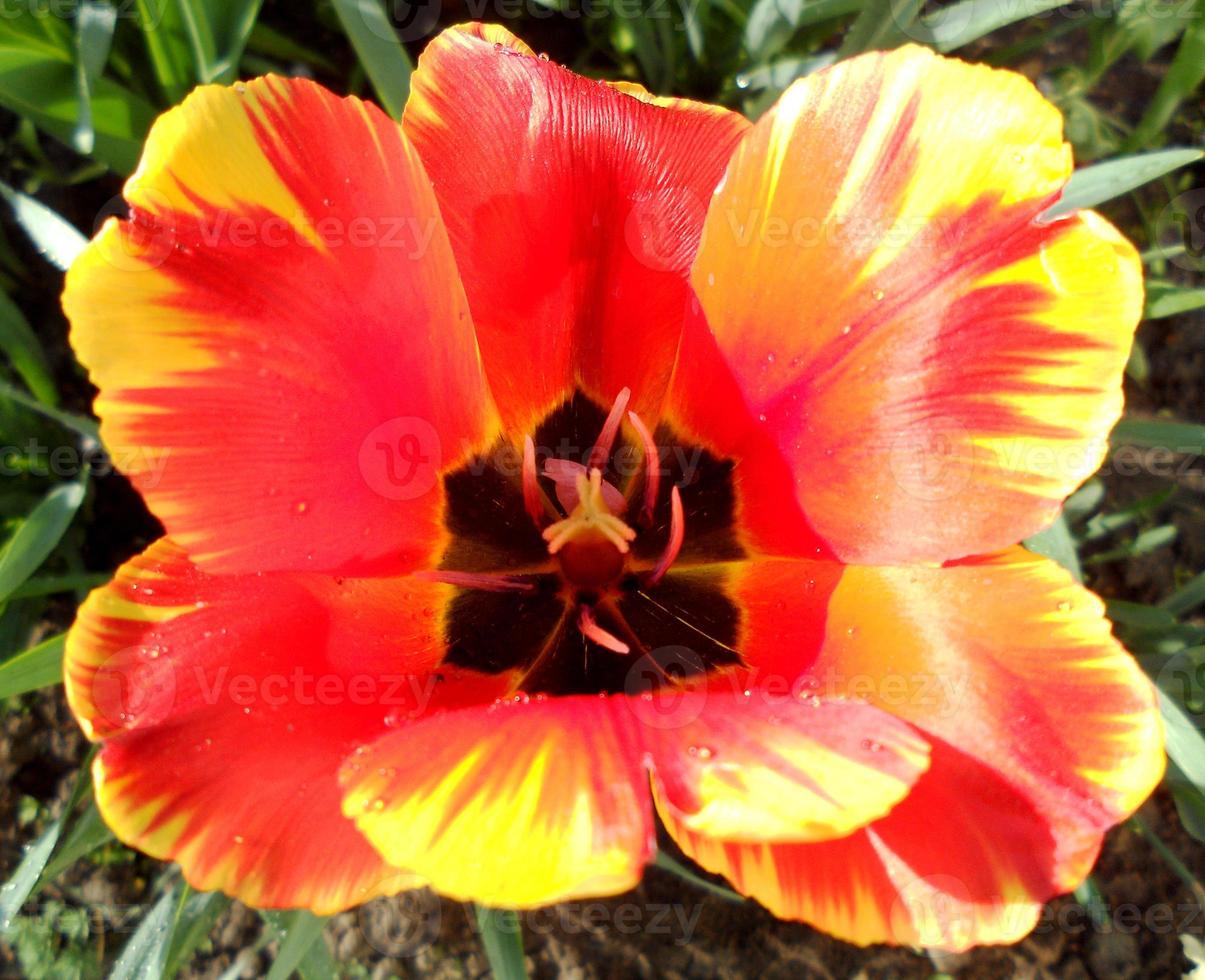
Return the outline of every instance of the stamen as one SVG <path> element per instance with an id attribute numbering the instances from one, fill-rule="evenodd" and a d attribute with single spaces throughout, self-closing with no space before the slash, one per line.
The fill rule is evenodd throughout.
<path id="1" fill-rule="evenodd" d="M 524 440 L 524 447 L 522 471 L 522 489 L 525 508 L 529 516 L 537 527 L 542 527 L 546 514 L 542 492 L 538 484 L 534 443 L 531 436 L 527 435 Z"/>
<path id="2" fill-rule="evenodd" d="M 652 523 L 653 515 L 659 489 L 660 475 L 660 457 L 652 435 L 638 415 L 634 412 L 629 412 L 628 416 L 641 441 L 645 467 L 645 479 L 642 509 L 640 515 L 640 522 L 646 526 Z"/>
<path id="3" fill-rule="evenodd" d="M 619 392 L 586 463 L 588 469 L 603 469 L 610 455 L 611 450 L 631 394 L 630 388 L 625 387 Z"/>
<path id="4" fill-rule="evenodd" d="M 671 487 L 671 522 L 669 539 L 665 549 L 647 579 L 646 584 L 650 586 L 657 584 L 664 576 L 679 554 L 684 538 L 685 527 L 683 509 L 679 489 L 676 484 Z"/>
<path id="5" fill-rule="evenodd" d="M 570 516 L 547 527 L 543 532 L 544 539 L 549 542 L 549 554 L 555 554 L 568 542 L 584 532 L 592 530 L 602 534 L 621 553 L 628 553 L 630 541 L 634 540 L 636 533 L 619 518 L 609 512 L 603 495 L 601 471 L 596 468 L 589 471 L 589 475 L 579 473 L 577 479 L 578 505 Z"/>
<path id="6" fill-rule="evenodd" d="M 629 654 L 631 650 L 630 646 L 600 626 L 594 616 L 591 607 L 587 605 L 581 605 L 579 612 L 578 626 L 583 635 L 600 646 L 619 654 Z"/>
<path id="7" fill-rule="evenodd" d="M 413 572 L 416 578 L 460 587 L 499 592 L 532 592 L 537 587 L 532 583 L 486 573 L 477 573 L 435 569 Z"/>

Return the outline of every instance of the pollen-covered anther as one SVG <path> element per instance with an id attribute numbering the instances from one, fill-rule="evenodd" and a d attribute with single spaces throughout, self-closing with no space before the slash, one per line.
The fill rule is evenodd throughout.
<path id="1" fill-rule="evenodd" d="M 629 543 L 636 538 L 636 532 L 609 510 L 603 494 L 601 469 L 594 468 L 577 476 L 576 486 L 578 502 L 572 513 L 566 518 L 551 525 L 543 531 L 543 537 L 548 543 L 549 553 L 555 555 L 569 543 L 584 536 L 595 537 L 600 536 L 608 541 L 622 554 L 629 552 Z"/>

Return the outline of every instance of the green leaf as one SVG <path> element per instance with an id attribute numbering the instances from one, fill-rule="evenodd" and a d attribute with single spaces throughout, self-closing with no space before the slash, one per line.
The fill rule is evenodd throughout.
<path id="1" fill-rule="evenodd" d="M 123 948 L 117 961 L 108 976 L 108 980 L 159 980 L 164 976 L 172 941 L 180 890 L 178 886 L 167 889 L 143 918 Z"/>
<path id="2" fill-rule="evenodd" d="M 1205 425 L 1171 420 L 1147 419 L 1130 419 L 1122 419 L 1111 432 L 1110 442 L 1114 447 L 1127 445 L 1151 448 L 1166 448 L 1178 453 L 1200 455 L 1205 453 Z"/>
<path id="3" fill-rule="evenodd" d="M 744 904 L 748 901 L 739 894 L 721 885 L 715 883 L 695 873 L 663 851 L 658 849 L 654 861 L 655 866 L 716 896 L 734 904 Z"/>
<path id="4" fill-rule="evenodd" d="M 163 976 L 166 980 L 176 975 L 188 962 L 197 948 L 210 932 L 219 916 L 229 907 L 231 900 L 220 892 L 195 893 L 185 887 L 183 901 L 177 903 L 177 912 L 172 928 L 172 939 L 164 967 Z"/>
<path id="5" fill-rule="evenodd" d="M 117 10 L 105 0 L 82 0 L 76 10 L 76 84 L 79 107 L 77 123 L 72 142 L 73 147 L 80 153 L 86 155 L 92 152 L 95 142 L 95 135 L 92 123 L 92 90 L 103 71 L 109 55 L 117 20 Z"/>
<path id="6" fill-rule="evenodd" d="M 962 0 L 956 3 L 946 5 L 921 18 L 909 31 L 910 36 L 919 42 L 931 45 L 941 52 L 950 52 L 1001 28 L 1065 5 L 1068 0 L 1033 0 L 1025 4 L 1003 3 L 998 0 Z"/>
<path id="7" fill-rule="evenodd" d="M 1201 572 L 1166 598 L 1160 601 L 1159 606 L 1173 615 L 1178 617 L 1186 615 L 1198 606 L 1205 602 L 1205 572 Z"/>
<path id="8" fill-rule="evenodd" d="M 72 482 L 55 487 L 23 521 L 0 552 L 0 602 L 5 599 L 40 567 L 57 545 L 70 524 L 84 497 L 85 488 L 83 482 Z"/>
<path id="9" fill-rule="evenodd" d="M 1187 27 L 1174 57 L 1154 95 L 1147 104 L 1143 116 L 1124 144 L 1126 149 L 1135 149 L 1149 145 L 1168 125 L 1180 104 L 1187 99 L 1193 98 L 1205 77 L 1205 5 L 1198 3 L 1191 22 Z M 1180 13 L 1181 7 L 1176 6 L 1176 14 Z"/>
<path id="10" fill-rule="evenodd" d="M 47 418 L 95 443 L 99 443 L 99 428 L 94 420 L 55 408 L 40 402 L 26 395 L 8 383 L 0 381 L 0 397 Z"/>
<path id="11" fill-rule="evenodd" d="M 1108 617 L 1111 621 L 1120 625 L 1142 630 L 1159 630 L 1176 627 L 1176 618 L 1165 609 L 1125 600 L 1111 599 L 1106 602 L 1106 609 Z"/>
<path id="12" fill-rule="evenodd" d="M 493 909 L 478 905 L 475 910 L 477 924 L 483 948 L 495 980 L 525 980 L 528 976 L 522 942 L 522 927 L 517 915 L 510 909 Z"/>
<path id="13" fill-rule="evenodd" d="M 45 354 L 35 334 L 19 308 L 4 292 L 0 290 L 0 349 L 9 359 L 14 369 L 38 401 L 53 407 L 57 404 L 57 395 Z"/>
<path id="14" fill-rule="evenodd" d="M 1173 316 L 1205 307 L 1205 288 L 1192 288 L 1180 287 L 1173 284 L 1159 281 L 1149 281 L 1147 285 L 1146 306 L 1144 315 L 1146 319 L 1156 319 Z"/>
<path id="15" fill-rule="evenodd" d="M 25 118 L 66 145 L 71 147 L 79 119 L 79 103 L 73 52 L 59 53 L 48 47 L 40 48 L 26 44 L 7 46 L 0 39 L 0 105 Z M 144 99 L 109 79 L 102 77 L 97 79 L 91 93 L 91 121 L 95 142 L 91 156 L 119 174 L 130 173 L 138 161 L 144 137 L 155 114 L 155 109 Z"/>
<path id="16" fill-rule="evenodd" d="M 65 271 L 87 244 L 87 240 L 76 228 L 54 211 L 35 199 L 0 182 L 0 194 L 10 205 L 15 219 L 29 237 L 40 254 L 59 269 Z"/>
<path id="17" fill-rule="evenodd" d="M 1086 208 L 1091 208 L 1142 186 L 1157 178 L 1195 162 L 1205 156 L 1205 151 L 1189 148 L 1177 148 L 1118 158 L 1079 169 L 1070 178 L 1059 201 L 1046 210 L 1041 216 L 1042 220 L 1050 220 Z"/>
<path id="18" fill-rule="evenodd" d="M 62 664 L 64 649 L 65 633 L 50 638 L 0 663 L 0 698 L 6 698 L 60 683 L 62 679 Z"/>
<path id="19" fill-rule="evenodd" d="M 1027 539 L 1024 543 L 1029 550 L 1053 560 L 1071 572 L 1078 582 L 1084 581 L 1076 546 L 1064 514 L 1060 513 L 1056 519 L 1049 527 Z"/>
<path id="20" fill-rule="evenodd" d="M 177 103 L 189 91 L 197 75 L 179 3 L 175 0 L 137 0 L 138 17 L 158 85 L 169 103 Z"/>
<path id="21" fill-rule="evenodd" d="M 40 885 L 51 881 L 82 858 L 115 839 L 114 834 L 104 822 L 95 803 L 92 799 L 63 841 L 62 846 L 56 850 L 52 858 L 43 871 Z"/>
<path id="22" fill-rule="evenodd" d="M 262 917 L 269 923 L 280 942 L 276 957 L 269 972 L 267 980 L 285 980 L 295 972 L 300 973 L 305 980 L 322 980 L 335 975 L 336 970 L 327 948 L 321 937 L 327 920 L 306 910 L 299 910 L 294 912 L 262 912 Z"/>
<path id="23" fill-rule="evenodd" d="M 332 0 L 338 18 L 386 111 L 395 119 L 400 119 L 409 94 L 412 62 L 396 35 L 380 0 Z"/>
<path id="24" fill-rule="evenodd" d="M 13 875 L 0 889 L 0 935 L 7 934 L 17 914 L 28 899 L 35 893 L 43 872 L 54 851 L 65 825 L 87 788 L 91 786 L 90 771 L 90 761 L 95 752 L 95 747 L 89 751 L 88 756 L 76 777 L 71 794 L 61 814 L 34 843 L 29 847 Z"/>
<path id="25" fill-rule="evenodd" d="M 1189 716 L 1169 692 L 1160 689 L 1159 694 L 1160 705 L 1165 731 L 1167 754 L 1175 762 L 1186 778 L 1199 789 L 1205 791 L 1205 738 Z"/>
<path id="26" fill-rule="evenodd" d="M 838 50 L 838 60 L 866 51 L 892 49 L 912 40 L 916 31 L 915 22 L 924 0 L 866 0 L 858 16 L 845 35 L 844 41 Z"/>

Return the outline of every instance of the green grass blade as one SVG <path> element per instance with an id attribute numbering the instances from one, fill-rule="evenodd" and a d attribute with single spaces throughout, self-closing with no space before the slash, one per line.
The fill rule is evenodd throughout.
<path id="1" fill-rule="evenodd" d="M 511 910 L 475 906 L 475 914 L 483 949 L 495 980 L 525 980 L 528 976 L 522 942 L 522 927 L 517 915 Z"/>
<path id="2" fill-rule="evenodd" d="M 998 0 L 963 0 L 957 3 L 947 5 L 920 19 L 908 33 L 916 40 L 932 46 L 943 53 L 953 51 L 994 31 L 1064 5 L 1068 0 L 1036 0 L 1023 4 L 1002 3 Z"/>
<path id="3" fill-rule="evenodd" d="M 1193 163 L 1205 157 L 1205 151 L 1191 148 L 1177 148 L 1118 158 L 1079 169 L 1072 176 L 1065 188 L 1061 199 L 1043 213 L 1042 220 L 1050 220 L 1084 208 L 1091 208 L 1142 186 L 1157 178 Z"/>
<path id="4" fill-rule="evenodd" d="M 84 0 L 76 10 L 76 84 L 79 107 L 77 123 L 72 142 L 73 147 L 83 155 L 91 154 L 95 144 L 95 134 L 92 121 L 92 90 L 103 71 L 109 56 L 117 20 L 116 8 L 104 0 Z"/>
<path id="5" fill-rule="evenodd" d="M 1192 288 L 1180 287 L 1170 283 L 1148 280 L 1147 287 L 1146 306 L 1144 315 L 1146 319 L 1158 319 L 1178 315 L 1205 307 L 1205 288 Z"/>
<path id="6" fill-rule="evenodd" d="M 0 381 L 0 397 L 8 400 L 54 421 L 68 429 L 94 442 L 99 442 L 99 426 L 94 420 L 55 408 L 37 401 L 6 382 Z"/>
<path id="7" fill-rule="evenodd" d="M 215 43 L 209 10 L 204 2 L 196 0 L 178 0 L 177 5 L 184 31 L 191 53 L 197 81 L 207 83 L 212 82 L 216 75 L 215 64 L 216 58 Z"/>
<path id="8" fill-rule="evenodd" d="M 1075 543 L 1064 515 L 1060 513 L 1058 517 L 1049 527 L 1027 539 L 1024 543 L 1029 550 L 1053 560 L 1071 572 L 1077 581 L 1083 582 L 1083 575 Z"/>
<path id="9" fill-rule="evenodd" d="M 1110 434 L 1110 442 L 1114 447 L 1127 445 L 1150 448 L 1167 448 L 1179 453 L 1205 455 L 1205 425 L 1171 420 L 1147 419 L 1121 419 Z"/>
<path id="10" fill-rule="evenodd" d="M 838 60 L 866 51 L 891 49 L 913 40 L 916 33 L 915 23 L 924 0 L 867 0 L 858 16 L 850 27 L 838 52 Z"/>
<path id="11" fill-rule="evenodd" d="M 8 203 L 17 222 L 27 234 L 40 254 L 59 269 L 65 271 L 87 244 L 87 239 L 71 224 L 50 208 L 33 198 L 0 182 L 0 194 Z"/>
<path id="12" fill-rule="evenodd" d="M 115 839 L 114 835 L 105 823 L 93 799 L 89 803 L 64 839 L 43 871 L 41 884 L 51 881 L 82 858 Z"/>
<path id="13" fill-rule="evenodd" d="M 0 105 L 23 117 L 67 146 L 71 146 L 77 128 L 79 113 L 75 68 L 71 55 L 56 55 L 29 46 L 9 47 L 0 44 Z M 99 77 L 91 92 L 91 121 L 95 143 L 90 156 L 119 174 L 127 174 L 136 166 L 145 135 L 156 112 L 146 100 L 107 78 Z"/>
<path id="14" fill-rule="evenodd" d="M 58 544 L 73 519 L 84 497 L 85 487 L 83 482 L 72 482 L 55 487 L 21 523 L 0 552 L 0 601 L 4 600 L 38 569 Z"/>
<path id="15" fill-rule="evenodd" d="M 1125 149 L 1132 150 L 1147 146 L 1167 127 L 1182 102 L 1195 97 L 1198 89 L 1205 80 L 1205 4 L 1197 3 L 1194 21 L 1188 25 L 1173 60 L 1139 122 L 1124 144 Z"/>
<path id="16" fill-rule="evenodd" d="M 4 292 L 0 291 L 0 349 L 9 360 L 14 370 L 39 402 L 52 407 L 57 406 L 57 394 L 46 357 L 41 345 L 21 310 Z"/>
<path id="17" fill-rule="evenodd" d="M 8 932 L 15 918 L 26 901 L 35 894 L 44 869 L 51 858 L 65 826 L 85 791 L 91 785 L 90 770 L 91 759 L 95 752 L 93 747 L 76 777 L 71 794 L 61 814 L 29 848 L 12 876 L 0 889 L 0 935 Z"/>
<path id="18" fill-rule="evenodd" d="M 57 684 L 62 681 L 62 675 L 65 634 L 60 634 L 0 663 L 0 699 L 10 697 Z"/>
<path id="19" fill-rule="evenodd" d="M 179 902 L 180 887 L 174 887 L 167 890 L 144 917 L 124 947 L 107 980 L 158 980 L 164 976 Z"/>
<path id="20" fill-rule="evenodd" d="M 172 937 L 162 975 L 165 980 L 175 976 L 188 962 L 197 948 L 210 932 L 219 916 L 229 907 L 231 900 L 220 892 L 195 893 L 185 888 L 183 900 L 177 905 L 177 913 L 172 929 Z"/>
<path id="21" fill-rule="evenodd" d="M 213 81 L 228 84 L 236 80 L 243 55 L 256 24 L 263 0 L 236 0 L 227 19 L 228 23 L 219 38 L 217 56 L 213 66 L 214 72 Z"/>
<path id="22" fill-rule="evenodd" d="M 327 920 L 306 910 L 284 913 L 267 912 L 261 913 L 272 928 L 280 943 L 276 957 L 268 974 L 267 980 L 285 980 L 297 971 L 305 980 L 322 980 L 335 974 L 335 967 L 322 937 L 323 931 Z"/>
<path id="23" fill-rule="evenodd" d="M 332 0 L 339 20 L 384 108 L 394 118 L 399 120 L 409 93 L 412 62 L 396 35 L 380 0 Z"/>
<path id="24" fill-rule="evenodd" d="M 177 0 L 137 0 L 139 21 L 157 82 L 167 101 L 173 104 L 179 102 L 192 86 L 196 76 L 193 58 Z"/>

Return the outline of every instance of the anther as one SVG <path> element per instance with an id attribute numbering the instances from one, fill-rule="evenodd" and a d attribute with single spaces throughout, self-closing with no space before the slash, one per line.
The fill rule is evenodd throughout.
<path id="1" fill-rule="evenodd" d="M 671 519 L 669 539 L 665 548 L 657 563 L 649 574 L 645 584 L 651 586 L 660 581 L 678 556 L 684 539 L 685 530 L 683 509 L 679 489 L 675 484 L 671 489 Z"/>
<path id="2" fill-rule="evenodd" d="M 587 461 L 587 469 L 603 469 L 609 457 L 626 408 L 630 399 L 631 392 L 628 387 L 624 387 L 618 394 Z"/>
<path id="3" fill-rule="evenodd" d="M 587 605 L 582 605 L 579 611 L 578 626 L 582 635 L 606 649 L 619 654 L 627 654 L 631 652 L 630 646 L 600 626 L 594 616 L 591 607 Z"/>
<path id="4" fill-rule="evenodd" d="M 643 503 L 639 519 L 644 526 L 651 525 L 659 488 L 660 478 L 660 457 L 652 435 L 638 415 L 634 412 L 629 412 L 628 416 L 641 441 L 644 459 L 645 473 Z"/>
<path id="5" fill-rule="evenodd" d="M 530 592 L 535 590 L 535 584 L 493 574 L 464 572 L 436 569 L 416 571 L 414 577 L 428 581 L 487 591 L 504 592 Z"/>

